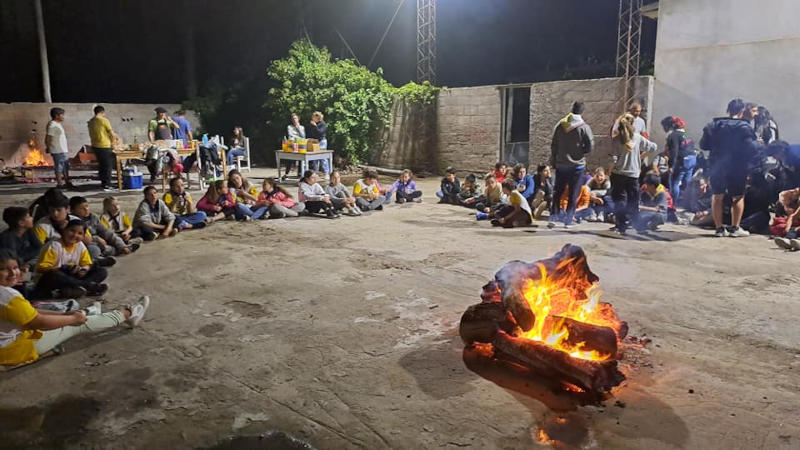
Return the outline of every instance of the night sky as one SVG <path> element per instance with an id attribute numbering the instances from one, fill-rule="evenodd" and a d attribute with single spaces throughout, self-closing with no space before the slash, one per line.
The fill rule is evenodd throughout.
<path id="1" fill-rule="evenodd" d="M 187 98 L 186 55 L 190 47 L 185 24 L 192 23 L 198 87 L 201 94 L 211 85 L 244 81 L 263 76 L 270 60 L 284 56 L 291 41 L 308 35 L 315 44 L 327 46 L 335 56 L 350 57 L 336 32 L 337 28 L 352 47 L 361 63 L 366 65 L 400 0 L 170 0 L 111 1 L 107 0 L 43 0 L 54 102 L 179 102 Z M 438 84 L 449 87 L 576 78 L 614 76 L 618 0 L 438 0 Z M 0 52 L 4 57 L 0 101 L 42 101 L 34 9 L 31 0 L 1 0 L 0 5 Z M 386 78 L 397 86 L 415 78 L 416 0 L 406 0 L 371 68 L 383 67 Z M 652 60 L 655 44 L 655 23 L 646 19 L 642 49 Z"/>

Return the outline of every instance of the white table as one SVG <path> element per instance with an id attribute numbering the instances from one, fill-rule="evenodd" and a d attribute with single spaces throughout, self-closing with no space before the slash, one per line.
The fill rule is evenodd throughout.
<path id="1" fill-rule="evenodd" d="M 281 150 L 276 150 L 276 163 L 278 170 L 278 180 L 282 175 L 282 170 L 284 170 L 281 164 L 281 160 L 299 161 L 301 165 L 301 173 L 304 173 L 308 169 L 310 161 L 327 160 L 332 171 L 333 167 L 333 150 L 324 150 L 317 152 L 298 153 L 290 152 L 285 152 Z"/>

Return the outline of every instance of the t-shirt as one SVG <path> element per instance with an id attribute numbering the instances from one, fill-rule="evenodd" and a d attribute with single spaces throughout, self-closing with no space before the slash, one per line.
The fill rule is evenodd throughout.
<path id="1" fill-rule="evenodd" d="M 190 193 L 186 192 L 182 195 L 173 194 L 172 192 L 168 192 L 164 194 L 163 199 L 164 202 L 170 210 L 172 212 L 176 214 L 183 215 L 188 214 L 188 204 L 194 204 Z"/>
<path id="2" fill-rule="evenodd" d="M 54 120 L 48 122 L 46 129 L 46 134 L 52 138 L 50 143 L 49 150 L 50 154 L 61 154 L 68 153 L 68 146 L 65 131 L 61 123 Z"/>
<path id="3" fill-rule="evenodd" d="M 229 192 L 233 195 L 236 202 L 240 202 L 245 203 L 251 202 L 251 200 L 244 198 L 241 194 L 242 191 L 245 191 L 254 197 L 258 198 L 258 192 L 257 188 L 252 184 L 248 189 L 243 189 L 229 188 Z"/>
<path id="4" fill-rule="evenodd" d="M 510 205 L 515 206 L 519 206 L 523 210 L 527 212 L 529 216 L 533 219 L 532 211 L 528 202 L 522 194 L 518 190 L 513 190 L 510 195 L 508 200 Z"/>
<path id="5" fill-rule="evenodd" d="M 49 217 L 44 217 L 36 223 L 33 229 L 34 234 L 42 244 L 52 240 L 60 238 L 60 232 L 56 228 L 50 221 Z"/>
<path id="6" fill-rule="evenodd" d="M 172 120 L 178 124 L 178 128 L 173 128 L 173 135 L 174 139 L 181 139 L 185 143 L 187 143 L 188 133 L 192 131 L 190 123 L 185 117 L 176 117 Z"/>
<path id="7" fill-rule="evenodd" d="M 165 118 L 163 119 L 152 119 L 149 121 L 148 130 L 154 133 L 155 140 L 170 139 L 172 136 L 171 130 L 175 129 L 174 123 Z M 164 135 L 160 135 L 159 129 L 164 127 L 168 127 L 167 128 L 170 132 L 169 136 Z"/>
<path id="8" fill-rule="evenodd" d="M 77 266 L 87 268 L 92 265 L 92 260 L 88 250 L 82 241 L 71 246 L 66 246 L 59 240 L 54 240 L 47 243 L 41 252 L 37 266 L 37 271 L 44 271 L 62 267 L 72 267 Z"/>
<path id="9" fill-rule="evenodd" d="M 33 343 L 43 335 L 40 331 L 23 329 L 39 314 L 17 290 L 9 287 L 0 286 L 0 365 L 17 365 L 34 361 L 39 358 Z"/>
<path id="10" fill-rule="evenodd" d="M 368 185 L 362 180 L 364 179 L 360 179 L 355 182 L 353 189 L 353 196 L 359 196 L 370 192 L 376 195 L 380 195 L 380 192 L 376 184 Z"/>
<path id="11" fill-rule="evenodd" d="M 127 214 L 123 212 L 119 212 L 116 216 L 112 216 L 108 214 L 103 214 L 100 218 L 101 223 L 107 228 L 108 228 L 115 232 L 119 233 L 126 230 L 127 228 L 132 226 L 132 222 L 130 218 Z"/>
<path id="12" fill-rule="evenodd" d="M 111 148 L 111 138 L 112 128 L 109 120 L 104 117 L 94 116 L 88 123 L 91 145 L 95 148 Z"/>

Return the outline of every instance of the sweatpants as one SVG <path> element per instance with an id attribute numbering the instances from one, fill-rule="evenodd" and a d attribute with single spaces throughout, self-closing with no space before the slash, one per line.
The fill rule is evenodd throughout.
<path id="1" fill-rule="evenodd" d="M 356 197 L 356 205 L 363 211 L 368 211 L 381 209 L 385 199 L 384 197 L 379 197 L 374 200 L 368 200 L 362 197 Z"/>
<path id="2" fill-rule="evenodd" d="M 34 346 L 38 354 L 41 355 L 51 350 L 55 347 L 71 338 L 82 334 L 95 333 L 118 326 L 125 321 L 122 311 L 116 310 L 97 315 L 87 316 L 87 322 L 79 326 L 67 326 L 42 332 L 42 337 L 35 342 Z"/>
<path id="3" fill-rule="evenodd" d="M 611 194 L 615 207 L 615 217 L 617 229 L 624 231 L 628 226 L 628 222 L 634 225 L 638 223 L 640 191 L 638 177 L 630 177 L 612 173 L 611 178 Z"/>
<path id="4" fill-rule="evenodd" d="M 107 269 L 93 265 L 84 277 L 80 278 L 68 272 L 66 268 L 46 272 L 42 274 L 37 284 L 37 289 L 43 295 L 47 295 L 57 289 L 82 287 L 87 288 L 93 283 L 100 283 L 106 279 L 108 275 Z"/>
<path id="5" fill-rule="evenodd" d="M 304 203 L 301 202 L 290 208 L 277 204 L 272 204 L 269 210 L 269 217 L 273 218 L 286 217 L 297 217 L 306 207 Z"/>
<path id="6" fill-rule="evenodd" d="M 403 199 L 408 202 L 410 202 L 422 196 L 422 191 L 417 190 L 411 193 L 410 194 L 399 190 L 396 193 L 396 200 L 399 201 Z"/>

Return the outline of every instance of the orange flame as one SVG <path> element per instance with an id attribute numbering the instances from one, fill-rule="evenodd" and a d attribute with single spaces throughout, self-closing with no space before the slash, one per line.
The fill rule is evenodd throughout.
<path id="1" fill-rule="evenodd" d="M 563 321 L 555 319 L 556 316 L 594 325 L 608 327 L 618 331 L 619 323 L 609 305 L 600 303 L 601 292 L 597 284 L 593 284 L 580 293 L 574 289 L 582 283 L 576 283 L 578 274 L 570 270 L 568 275 L 558 279 L 548 276 L 545 266 L 539 263 L 540 280 L 527 279 L 522 288 L 522 293 L 535 316 L 534 326 L 522 335 L 522 337 L 542 342 L 549 346 L 565 352 L 576 358 L 597 361 L 607 360 L 614 355 L 602 354 L 594 350 L 584 349 L 585 342 L 574 344 L 567 343 L 569 332 Z M 573 264 L 573 260 L 566 260 L 561 264 Z"/>
<path id="2" fill-rule="evenodd" d="M 28 144 L 30 148 L 29 152 L 24 159 L 24 166 L 44 166 L 48 165 L 48 164 L 42 152 L 36 148 L 35 140 L 30 140 Z"/>

